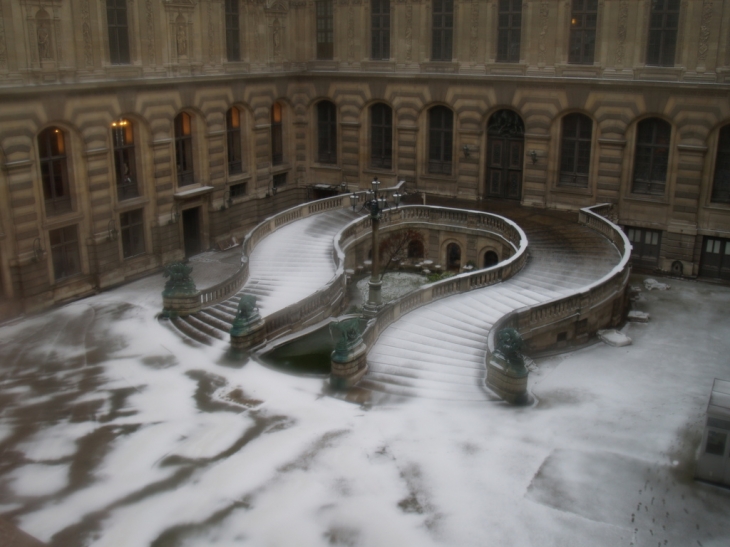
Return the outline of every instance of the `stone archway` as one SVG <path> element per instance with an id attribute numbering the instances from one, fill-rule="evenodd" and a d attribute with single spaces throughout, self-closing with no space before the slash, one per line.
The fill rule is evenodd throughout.
<path id="1" fill-rule="evenodd" d="M 461 266 L 461 247 L 456 243 L 449 243 L 446 248 L 446 270 L 459 270 Z"/>
<path id="2" fill-rule="evenodd" d="M 490 251 L 485 252 L 483 259 L 483 268 L 488 268 L 497 265 L 499 261 L 499 258 L 496 252 L 490 250 Z"/>

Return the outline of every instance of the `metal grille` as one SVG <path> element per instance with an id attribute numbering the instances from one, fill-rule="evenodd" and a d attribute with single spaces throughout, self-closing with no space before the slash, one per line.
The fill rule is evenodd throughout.
<path id="1" fill-rule="evenodd" d="M 573 0 L 571 15 L 570 40 L 569 49 L 569 63 L 578 64 L 593 64 L 595 47 L 597 15 L 597 0 Z"/>
<path id="2" fill-rule="evenodd" d="M 575 113 L 565 116 L 562 123 L 561 159 L 560 169 L 559 184 L 567 186 L 588 187 L 592 133 L 592 120 L 584 115 Z"/>
<path id="3" fill-rule="evenodd" d="M 370 110 L 371 118 L 371 167 L 392 169 L 392 110 L 387 104 L 379 103 L 372 106 Z"/>
<path id="4" fill-rule="evenodd" d="M 452 61 L 453 30 L 454 11 L 453 4 L 453 0 L 434 0 L 433 4 L 432 21 L 432 52 L 431 59 L 435 61 Z"/>
<path id="5" fill-rule="evenodd" d="M 371 59 L 376 60 L 386 60 L 390 58 L 390 0 L 372 0 L 371 5 Z"/>
<path id="6" fill-rule="evenodd" d="M 649 118 L 639 123 L 637 129 L 637 140 L 635 152 L 634 171 L 632 191 L 636 193 L 659 195 L 664 195 L 666 185 L 671 127 L 669 123 L 657 118 Z"/>
<path id="7" fill-rule="evenodd" d="M 225 20 L 226 42 L 226 49 L 227 59 L 229 62 L 240 61 L 240 38 L 239 15 L 239 0 L 225 0 Z"/>
<path id="8" fill-rule="evenodd" d="M 130 62 L 128 31 L 127 12 L 126 0 L 107 0 L 107 18 L 110 58 L 111 64 L 129 64 Z"/>
<path id="9" fill-rule="evenodd" d="M 316 2 L 316 36 L 317 46 L 316 57 L 320 60 L 333 60 L 333 0 L 320 0 Z"/>
<path id="10" fill-rule="evenodd" d="M 676 44 L 679 21 L 680 0 L 652 0 L 650 16 L 646 65 L 674 67 L 675 61 Z"/>
<path id="11" fill-rule="evenodd" d="M 522 5 L 522 0 L 499 0 L 497 58 L 497 62 L 519 62 L 520 58 L 520 52 Z"/>
<path id="12" fill-rule="evenodd" d="M 440 174 L 451 174 L 452 170 L 453 124 L 453 112 L 447 108 L 442 106 L 436 106 L 429 111 L 429 164 L 428 169 L 429 173 Z"/>
<path id="13" fill-rule="evenodd" d="M 322 101 L 317 104 L 318 126 L 318 161 L 322 163 L 336 164 L 337 160 L 337 135 L 336 108 L 334 104 L 328 101 Z"/>

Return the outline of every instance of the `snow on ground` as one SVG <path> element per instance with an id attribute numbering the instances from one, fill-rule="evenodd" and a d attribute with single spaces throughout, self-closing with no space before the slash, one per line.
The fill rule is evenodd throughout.
<path id="1" fill-rule="evenodd" d="M 374 546 L 617 546 L 726 546 L 730 541 L 730 491 L 692 481 L 693 464 L 713 377 L 730 378 L 728 316 L 730 288 L 672 279 L 670 291 L 643 292 L 637 308 L 652 314 L 649 324 L 629 324 L 624 330 L 635 343 L 621 349 L 600 344 L 571 353 L 537 360 L 538 368 L 529 378 L 536 405 L 521 409 L 494 402 L 460 403 L 414 399 L 394 406 L 361 407 L 326 396 L 324 380 L 284 375 L 252 362 L 238 368 L 221 357 L 219 348 L 191 348 L 154 317 L 161 308 L 162 277 L 157 276 L 0 328 L 0 511 L 24 530 L 53 546 L 319 546 L 323 545 Z"/>

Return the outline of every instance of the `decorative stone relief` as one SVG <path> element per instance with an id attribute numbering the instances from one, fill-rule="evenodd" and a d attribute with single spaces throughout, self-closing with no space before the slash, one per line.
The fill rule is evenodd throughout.
<path id="1" fill-rule="evenodd" d="M 50 18 L 45 10 L 40 10 L 36 16 L 36 33 L 38 56 L 41 61 L 53 59 L 51 43 L 51 29 Z"/>
<path id="2" fill-rule="evenodd" d="M 88 0 L 85 0 L 82 4 L 81 9 L 82 21 L 82 33 L 84 48 L 85 63 L 87 67 L 93 66 L 93 57 L 92 40 L 90 22 L 90 14 Z"/>
<path id="3" fill-rule="evenodd" d="M 348 61 L 353 62 L 355 56 L 354 53 L 355 48 L 354 39 L 354 9 L 351 4 L 348 9 L 348 25 L 347 29 L 348 51 Z"/>
<path id="4" fill-rule="evenodd" d="M 546 37 L 548 30 L 549 2 L 543 1 L 540 6 L 540 31 L 538 41 L 538 62 L 541 64 L 545 64 L 546 60 Z"/>
<path id="5" fill-rule="evenodd" d="M 146 0 L 145 4 L 146 18 L 147 42 L 147 54 L 149 64 L 154 64 L 155 57 L 154 44 L 154 27 L 153 4 L 153 0 Z"/>
<path id="6" fill-rule="evenodd" d="M 281 32 L 282 34 L 281 24 L 278 18 L 275 18 L 272 27 L 273 51 L 275 60 L 279 61 L 281 57 Z"/>
<path id="7" fill-rule="evenodd" d="M 477 59 L 478 49 L 479 21 L 479 6 L 477 0 L 472 0 L 471 13 L 470 43 L 470 62 L 475 63 Z"/>
<path id="8" fill-rule="evenodd" d="M 710 24 L 713 13 L 713 2 L 709 0 L 704 0 L 702 9 L 702 13 L 698 52 L 698 60 L 704 62 L 706 58 L 709 48 L 708 43 L 710 35 Z"/>
<path id="9" fill-rule="evenodd" d="M 618 32 L 618 43 L 615 55 L 615 65 L 623 65 L 624 57 L 625 50 L 624 45 L 627 31 L 628 9 L 628 0 L 620 0 L 619 5 Z"/>
<path id="10" fill-rule="evenodd" d="M 412 62 L 412 52 L 413 32 L 412 28 L 413 20 L 413 7 L 411 4 L 407 4 L 406 9 L 406 27 L 405 31 L 406 43 L 406 58 L 407 62 Z"/>
<path id="11" fill-rule="evenodd" d="M 188 56 L 188 41 L 186 24 L 185 19 L 182 15 L 179 15 L 176 21 L 176 41 L 177 53 L 178 57 Z"/>

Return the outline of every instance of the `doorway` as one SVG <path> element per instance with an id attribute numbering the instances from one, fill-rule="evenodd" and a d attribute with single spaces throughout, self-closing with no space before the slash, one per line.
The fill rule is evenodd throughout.
<path id="1" fill-rule="evenodd" d="M 719 238 L 705 237 L 704 239 L 699 272 L 700 276 L 719 279 L 730 280 L 730 239 L 723 239 Z"/>
<path id="2" fill-rule="evenodd" d="M 200 219 L 201 207 L 187 209 L 182 211 L 183 232 L 184 242 L 185 256 L 188 257 L 198 254 L 202 251 L 201 238 L 201 224 Z"/>
<path id="3" fill-rule="evenodd" d="M 521 188 L 523 172 L 524 128 L 524 123 L 518 114 L 511 110 L 504 109 L 494 113 L 489 120 L 487 126 L 486 196 L 490 197 L 521 200 Z"/>
<path id="4" fill-rule="evenodd" d="M 459 245 L 455 243 L 449 243 L 446 249 L 447 267 L 448 270 L 459 270 L 461 266 L 461 249 Z"/>

